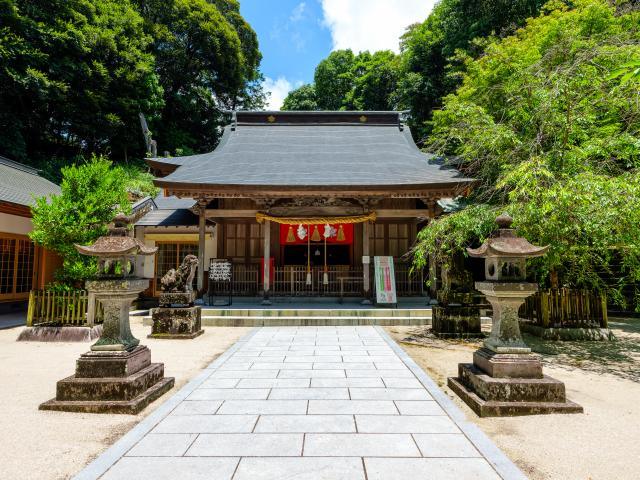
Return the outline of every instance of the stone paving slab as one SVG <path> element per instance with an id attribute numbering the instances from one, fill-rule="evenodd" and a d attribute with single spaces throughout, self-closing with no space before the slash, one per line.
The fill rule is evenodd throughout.
<path id="1" fill-rule="evenodd" d="M 463 415 L 424 372 L 399 348 L 380 327 L 362 326 L 358 327 L 265 327 L 258 329 L 235 345 L 79 475 L 78 479 L 157 479 L 170 478 L 232 480 L 380 480 L 421 478 L 438 479 L 524 479 L 523 474 L 474 426 L 466 422 Z"/>

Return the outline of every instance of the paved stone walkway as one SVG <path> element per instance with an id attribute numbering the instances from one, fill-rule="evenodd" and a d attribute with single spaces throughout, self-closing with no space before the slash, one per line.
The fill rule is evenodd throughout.
<path id="1" fill-rule="evenodd" d="M 466 423 L 462 414 L 433 383 L 379 327 L 264 327 L 235 346 L 84 471 L 77 478 L 134 479 L 299 480 L 491 479 L 524 477 L 483 434 Z"/>

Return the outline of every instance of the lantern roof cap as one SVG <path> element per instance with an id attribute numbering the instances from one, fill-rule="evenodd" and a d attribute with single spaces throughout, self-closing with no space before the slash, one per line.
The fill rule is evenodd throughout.
<path id="1" fill-rule="evenodd" d="M 100 237 L 91 245 L 74 245 L 77 251 L 83 255 L 105 257 L 117 257 L 137 255 L 152 255 L 156 253 L 158 247 L 149 247 L 137 239 L 129 235 L 131 231 L 129 227 L 133 222 L 133 216 L 127 216 L 123 214 L 117 214 L 109 226 L 109 234 Z"/>
<path id="2" fill-rule="evenodd" d="M 516 236 L 514 229 L 510 228 L 513 221 L 512 217 L 505 213 L 503 213 L 496 218 L 496 223 L 499 227 L 478 249 L 467 248 L 467 252 L 471 257 L 482 258 L 515 258 L 513 257 L 528 258 L 538 257 L 545 254 L 549 248 L 549 246 L 540 247 L 532 244 L 525 238 Z"/>

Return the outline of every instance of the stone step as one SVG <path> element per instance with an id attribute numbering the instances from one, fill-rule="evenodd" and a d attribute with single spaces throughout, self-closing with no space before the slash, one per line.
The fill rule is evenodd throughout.
<path id="1" fill-rule="evenodd" d="M 431 321 L 431 317 L 404 317 L 335 317 L 328 316 L 324 317 L 222 317 L 202 317 L 202 326 L 211 326 L 226 327 L 233 326 L 237 327 L 274 326 L 356 326 L 363 325 L 399 326 L 422 325 L 429 325 Z M 149 317 L 148 324 L 145 320 L 145 324 L 151 325 L 151 320 Z"/>
<path id="2" fill-rule="evenodd" d="M 431 317 L 378 317 L 345 316 L 343 317 L 327 315 L 323 317 L 311 317 L 297 316 L 287 317 L 249 316 L 245 317 L 239 316 L 203 316 L 201 320 L 201 325 L 211 327 L 245 327 L 268 326 L 347 326 L 370 325 L 393 326 L 431 325 Z M 143 317 L 143 324 L 150 327 L 153 324 L 151 316 Z"/>
<path id="3" fill-rule="evenodd" d="M 426 317 L 431 318 L 432 308 L 328 308 L 230 308 L 220 309 L 203 307 L 202 312 L 202 317 L 229 317 L 236 318 L 259 317 L 282 317 L 291 318 L 295 317 L 310 318 L 331 318 L 342 317 L 357 318 L 361 317 L 368 318 L 372 317 L 395 318 L 419 318 Z"/>

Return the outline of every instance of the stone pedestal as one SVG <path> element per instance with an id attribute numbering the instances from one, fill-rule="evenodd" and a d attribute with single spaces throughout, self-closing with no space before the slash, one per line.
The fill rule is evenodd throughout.
<path id="1" fill-rule="evenodd" d="M 82 355 L 77 361 L 75 374 L 58 382 L 55 398 L 40 405 L 40 410 L 51 410 L 93 413 L 137 414 L 150 403 L 171 389 L 174 384 L 174 378 L 164 378 L 164 365 L 160 363 L 151 363 L 151 353 L 146 346 L 138 346 L 130 351 L 91 351 Z"/>
<path id="2" fill-rule="evenodd" d="M 57 382 L 56 398 L 40 405 L 39 409 L 94 413 L 108 413 L 135 414 L 173 387 L 175 378 L 164 378 L 164 365 L 160 363 L 151 363 L 151 353 L 147 347 L 139 345 L 139 340 L 134 337 L 130 329 L 129 318 L 129 307 L 138 294 L 148 287 L 149 280 L 137 278 L 121 278 L 87 281 L 86 287 L 102 304 L 104 312 L 103 334 L 87 353 L 83 354 L 76 362 L 76 374 Z"/>
<path id="3" fill-rule="evenodd" d="M 448 386 L 476 413 L 482 417 L 495 416 L 509 416 L 554 413 L 582 413 L 582 407 L 566 399 L 564 383 L 543 374 L 540 357 L 532 353 L 521 337 L 518 322 L 518 310 L 525 298 L 537 290 L 537 285 L 528 283 L 486 282 L 478 282 L 475 287 L 486 295 L 493 308 L 492 330 L 483 347 L 474 353 L 473 364 L 459 364 L 458 378 L 448 378 Z"/>
<path id="4" fill-rule="evenodd" d="M 152 321 L 153 319 L 152 331 L 148 338 L 171 339 L 193 339 L 204 333 L 204 331 L 201 326 L 201 306 L 195 306 L 193 307 L 161 307 L 152 309 Z"/>
<path id="5" fill-rule="evenodd" d="M 443 338 L 473 338 L 482 337 L 479 307 L 473 306 L 464 306 L 448 305 L 446 306 L 436 306 L 432 307 L 432 331 L 434 335 Z"/>

